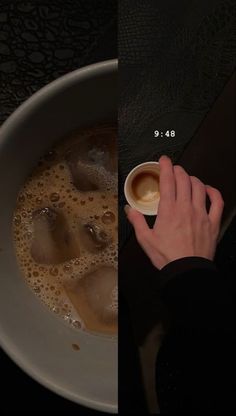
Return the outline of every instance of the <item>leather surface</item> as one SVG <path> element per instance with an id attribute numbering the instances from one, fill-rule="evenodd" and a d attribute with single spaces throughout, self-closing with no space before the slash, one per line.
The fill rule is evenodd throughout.
<path id="1" fill-rule="evenodd" d="M 153 283 L 158 281 L 158 271 L 154 269 L 137 243 L 134 234 L 125 217 L 123 207 L 126 202 L 124 197 L 123 186 L 127 174 L 136 164 L 150 160 L 156 160 L 163 154 L 170 156 L 174 163 L 182 161 L 188 169 L 193 169 L 191 173 L 203 175 L 202 179 L 213 181 L 212 185 L 219 185 L 218 178 L 207 169 L 207 163 L 201 153 L 201 165 L 198 170 L 189 158 L 185 159 L 185 149 L 191 153 L 192 140 L 196 135 L 205 118 L 213 107 L 215 101 L 222 93 L 235 68 L 236 58 L 236 23 L 235 18 L 236 2 L 216 0 L 149 1 L 141 0 L 119 0 L 119 66 L 120 88 L 119 131 L 119 233 L 120 254 L 119 261 L 121 271 L 119 278 L 120 291 L 126 299 L 127 303 L 136 306 L 136 316 L 130 310 L 136 343 L 149 331 L 153 323 L 164 319 L 166 315 L 160 302 L 159 293 L 153 292 Z M 218 246 L 215 260 L 230 289 L 235 290 L 234 286 L 236 265 L 236 216 L 226 231 Z M 139 397 L 140 392 L 120 372 L 123 382 L 123 397 L 133 397 Z M 205 134 L 205 140 L 209 135 L 208 152 L 222 149 L 225 138 L 218 135 L 218 141 L 216 146 L 212 129 Z M 225 169 L 233 175 L 233 147 L 232 126 L 227 126 L 226 131 L 230 133 L 230 148 L 232 152 L 225 163 L 232 163 Z M 168 361 L 162 360 L 165 376 L 163 383 L 170 394 L 174 386 L 168 383 L 173 374 L 168 373 Z M 175 130 L 176 136 L 172 139 L 165 137 L 153 138 L 153 131 Z M 120 328 L 127 319 L 127 310 L 121 305 L 119 312 Z M 233 177 L 227 191 L 231 208 L 234 203 Z M 128 368 L 132 359 L 128 356 L 119 364 Z M 120 344 L 126 344 L 121 330 L 119 336 Z M 219 128 L 220 119 L 214 115 L 216 124 Z M 200 149 L 204 150 L 204 137 Z M 152 224 L 153 219 L 149 217 L 148 222 Z M 227 117 L 224 107 L 224 121 Z M 214 117 L 210 125 L 214 127 Z M 194 152 L 194 142 L 193 140 L 192 156 Z M 222 177 L 226 181 L 227 173 Z M 222 170 L 225 164 L 222 159 Z M 229 112 L 233 112 L 232 104 Z"/>
<path id="2" fill-rule="evenodd" d="M 220 190 L 224 200 L 224 209 L 222 218 L 220 238 L 236 213 L 236 125 L 235 121 L 236 105 L 236 86 L 235 82 L 236 78 L 236 73 L 234 73 L 215 102 L 212 108 L 200 126 L 198 130 L 178 161 L 178 163 L 184 167 L 189 174 L 197 176 L 204 183 L 208 184 Z"/>
<path id="3" fill-rule="evenodd" d="M 38 0 L 16 1 L 0 0 L 0 124 L 24 101 L 36 91 L 51 81 L 66 73 L 91 63 L 117 57 L 117 0 L 108 1 L 104 0 L 65 0 Z"/>
<path id="4" fill-rule="evenodd" d="M 128 237 L 130 230 L 123 213 L 123 206 L 125 202 L 123 191 L 123 184 L 126 176 L 131 168 L 138 163 L 149 160 L 158 159 L 161 154 L 168 154 L 175 163 L 191 139 L 235 68 L 236 58 L 236 23 L 235 19 L 236 5 L 235 0 L 197 0 L 183 0 L 179 2 L 170 0 L 162 1 L 120 0 L 119 15 L 119 54 L 120 88 L 119 129 L 120 195 L 120 236 L 120 248 Z M 176 134 L 174 138 L 154 138 L 153 131 L 175 130 Z"/>

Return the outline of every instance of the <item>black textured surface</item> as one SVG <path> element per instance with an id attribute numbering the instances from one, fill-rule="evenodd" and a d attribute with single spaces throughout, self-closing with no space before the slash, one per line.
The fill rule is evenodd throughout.
<path id="1" fill-rule="evenodd" d="M 236 213 L 236 151 L 236 125 L 235 121 L 236 105 L 236 71 L 234 71 L 221 93 L 214 103 L 211 109 L 199 127 L 193 138 L 186 147 L 178 162 L 191 175 L 198 177 L 203 183 L 208 184 L 218 189 L 221 193 L 224 200 L 224 209 L 221 224 L 220 239 L 229 225 Z"/>
<path id="2" fill-rule="evenodd" d="M 157 160 L 163 154 L 169 155 L 174 163 L 178 161 L 216 100 L 234 71 L 236 64 L 236 0 L 182 0 L 177 2 L 173 0 L 160 1 L 148 0 L 119 0 L 119 69 L 121 98 L 119 112 L 119 226 L 120 264 L 126 272 L 121 273 L 119 279 L 120 288 L 131 306 L 130 313 L 134 329 L 138 335 L 149 327 L 153 318 L 157 322 L 161 317 L 161 310 L 156 306 L 158 317 L 154 316 L 151 302 L 146 300 L 148 294 L 154 299 L 153 291 L 150 295 L 150 280 L 158 277 L 158 272 L 152 271 L 145 256 L 137 246 L 133 232 L 127 221 L 123 211 L 125 200 L 123 192 L 123 185 L 127 174 L 136 164 L 150 160 Z M 218 246 L 215 261 L 228 285 L 233 289 L 236 269 L 236 219 L 235 217 Z M 127 357 L 120 361 L 120 384 L 123 383 L 120 400 L 124 397 L 129 403 L 141 394 L 137 386 L 137 370 L 133 370 L 134 384 L 126 380 L 122 367 L 128 368 L 134 357 L 128 352 Z M 162 386 L 167 387 L 166 394 L 169 400 L 176 386 L 177 374 L 173 375 L 168 369 L 168 350 L 166 357 L 162 358 L 163 370 Z M 125 340 L 122 325 L 127 319 L 127 308 L 121 307 L 119 311 L 119 344 L 124 350 Z M 175 130 L 176 134 L 173 139 L 165 137 L 154 138 L 153 131 Z M 132 314 L 132 303 L 136 305 L 136 316 Z M 133 365 L 138 368 L 138 359 Z M 167 403 L 167 409 L 170 408 L 171 403 Z M 156 296 L 157 306 L 160 299 Z M 174 381 L 169 383 L 172 376 Z"/>
<path id="3" fill-rule="evenodd" d="M 177 2 L 173 0 L 160 1 L 148 0 L 119 0 L 119 67 L 121 91 L 121 101 L 119 110 L 120 130 L 119 134 L 120 190 L 120 211 L 121 233 L 120 246 L 122 247 L 130 232 L 130 228 L 125 219 L 123 208 L 125 201 L 123 193 L 123 182 L 130 169 L 137 164 L 149 160 L 157 160 L 162 153 L 170 156 L 174 162 L 179 158 L 187 144 L 191 139 L 235 68 L 236 62 L 236 0 L 182 0 Z M 153 134 L 154 130 L 175 130 L 176 134 L 175 138 L 154 138 Z"/>
<path id="4" fill-rule="evenodd" d="M 62 75 L 87 64 L 117 57 L 117 41 L 116 36 L 117 20 L 116 1 L 96 0 L 46 0 L 16 1 L 0 0 L 0 7 L 0 122 L 3 122 L 12 111 L 37 90 L 51 81 Z"/>
<path id="5" fill-rule="evenodd" d="M 117 57 L 117 2 L 113 0 L 42 0 L 16 1 L 0 0 L 0 124 L 24 101 L 36 91 L 51 81 L 64 74 L 88 64 Z M 0 349 L 0 363 L 2 382 L 0 411 L 2 415 L 40 415 L 48 413 L 52 415 L 93 415 L 99 413 L 77 405 L 54 394 L 41 386 L 25 374 Z"/>

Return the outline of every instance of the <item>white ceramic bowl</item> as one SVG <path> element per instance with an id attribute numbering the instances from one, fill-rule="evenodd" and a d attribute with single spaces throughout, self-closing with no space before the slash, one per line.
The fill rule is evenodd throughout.
<path id="1" fill-rule="evenodd" d="M 77 127 L 109 119 L 117 120 L 117 60 L 112 60 L 91 65 L 68 74 L 46 86 L 19 107 L 0 128 L 0 305 L 0 344 L 10 357 L 26 372 L 36 380 L 53 391 L 82 405 L 110 413 L 117 413 L 117 341 L 108 337 L 92 335 L 82 331 L 73 329 L 46 308 L 28 287 L 19 272 L 15 256 L 11 232 L 12 217 L 18 191 L 40 157 L 56 140 Z M 73 342 L 80 345 L 80 351 L 74 351 L 72 347 Z"/>

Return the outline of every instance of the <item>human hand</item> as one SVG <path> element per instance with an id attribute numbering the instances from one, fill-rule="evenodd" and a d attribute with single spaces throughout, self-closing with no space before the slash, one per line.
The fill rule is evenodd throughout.
<path id="1" fill-rule="evenodd" d="M 221 219 L 223 211 L 224 202 L 219 191 L 211 186 L 205 185 L 197 178 L 193 176 L 189 176 L 182 167 L 177 165 L 173 166 L 171 160 L 166 156 L 162 156 L 159 161 L 160 165 L 160 199 L 157 216 L 153 228 L 149 228 L 143 215 L 133 208 L 128 205 L 125 206 L 125 211 L 128 219 L 134 228 L 137 240 L 155 267 L 161 269 L 170 262 L 180 258 L 192 256 L 202 257 L 212 260 L 214 256 L 219 232 Z M 208 195 L 211 205 L 208 213 L 206 207 L 206 196 Z"/>

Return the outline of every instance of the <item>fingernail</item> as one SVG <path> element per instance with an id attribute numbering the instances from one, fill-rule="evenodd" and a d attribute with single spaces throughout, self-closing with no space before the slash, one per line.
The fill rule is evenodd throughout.
<path id="1" fill-rule="evenodd" d="M 160 159 L 164 158 L 168 159 L 170 158 L 166 155 L 162 155 L 159 160 L 160 162 Z"/>
<path id="2" fill-rule="evenodd" d="M 128 213 L 131 207 L 127 204 L 124 206 L 124 210 L 126 214 L 127 216 L 128 214 Z"/>

